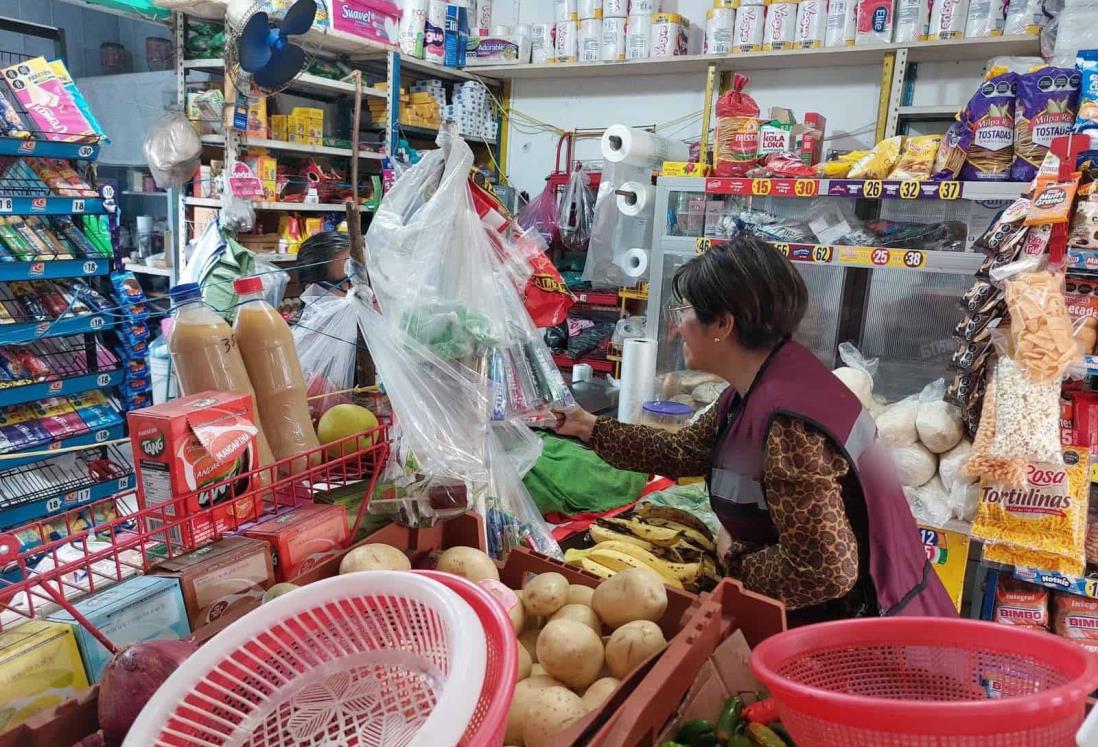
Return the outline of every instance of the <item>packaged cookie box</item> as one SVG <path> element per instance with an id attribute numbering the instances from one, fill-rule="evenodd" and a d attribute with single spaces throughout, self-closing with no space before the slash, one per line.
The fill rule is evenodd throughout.
<path id="1" fill-rule="evenodd" d="M 274 569 L 270 545 L 265 541 L 238 536 L 227 536 L 216 542 L 180 556 L 161 562 L 152 570 L 152 574 L 176 579 L 180 586 L 191 629 L 196 630 L 217 620 L 227 621 L 234 619 L 259 606 L 264 593 L 274 582 Z"/>
<path id="2" fill-rule="evenodd" d="M 245 536 L 265 541 L 270 544 L 276 580 L 280 582 L 287 582 L 340 554 L 349 540 L 349 534 L 345 507 L 334 505 L 308 504 L 296 508 L 275 518 L 257 524 L 245 531 Z"/>
<path id="3" fill-rule="evenodd" d="M 176 579 L 157 576 L 136 576 L 78 601 L 75 605 L 76 610 L 118 647 L 147 640 L 184 638 L 191 633 L 186 610 L 179 584 Z M 68 612 L 62 610 L 47 616 L 48 621 L 68 625 L 76 639 L 88 681 L 97 684 L 111 656 L 110 652 Z"/>
<path id="4" fill-rule="evenodd" d="M 40 621 L 28 621 L 0 634 L 0 733 L 20 724 L 39 711 L 56 706 L 89 685 L 73 632 L 70 626 Z"/>

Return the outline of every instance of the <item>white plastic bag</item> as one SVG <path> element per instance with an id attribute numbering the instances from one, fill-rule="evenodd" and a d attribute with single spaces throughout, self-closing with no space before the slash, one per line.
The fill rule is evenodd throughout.
<path id="1" fill-rule="evenodd" d="M 198 134 L 183 112 L 174 110 L 161 117 L 149 130 L 144 143 L 144 153 L 151 172 L 158 187 L 162 189 L 177 188 L 191 180 L 200 163 L 202 144 Z"/>
<path id="2" fill-rule="evenodd" d="M 919 403 L 915 421 L 916 428 L 920 442 L 935 454 L 941 454 L 950 450 L 960 442 L 964 434 L 964 429 L 959 408 L 944 401 L 945 389 L 945 379 L 938 379 L 925 387 L 919 396 Z"/>
<path id="3" fill-rule="evenodd" d="M 594 216 L 594 200 L 589 185 L 589 177 L 582 165 L 573 172 L 561 198 L 559 213 L 558 235 L 563 246 L 570 251 L 582 251 L 588 248 Z"/>
<path id="4" fill-rule="evenodd" d="M 353 398 L 344 391 L 352 387 L 354 380 L 358 334 L 357 307 L 361 302 L 357 296 L 350 294 L 343 296 L 328 294 L 310 300 L 292 331 L 309 399 L 310 414 L 315 423 L 328 409 L 338 404 L 351 403 Z"/>
<path id="5" fill-rule="evenodd" d="M 872 409 L 875 405 L 873 398 L 873 378 L 878 366 L 878 359 L 874 358 L 868 359 L 863 357 L 859 350 L 851 342 L 844 342 L 839 345 L 839 355 L 845 366 L 836 369 L 832 372 L 857 396 L 865 408 Z"/>

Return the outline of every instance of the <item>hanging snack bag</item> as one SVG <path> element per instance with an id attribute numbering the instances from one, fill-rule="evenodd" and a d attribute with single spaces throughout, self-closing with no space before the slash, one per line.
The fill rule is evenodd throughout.
<path id="1" fill-rule="evenodd" d="M 969 101 L 960 114 L 960 120 L 968 126 L 972 134 L 972 144 L 968 151 L 966 161 L 960 172 L 960 178 L 967 181 L 999 181 L 1008 179 L 1013 156 L 1016 74 L 1001 67 L 992 69 L 978 91 Z"/>
<path id="2" fill-rule="evenodd" d="M 931 173 L 942 137 L 938 135 L 909 136 L 904 143 L 903 152 L 899 161 L 889 175 L 888 179 L 899 180 L 923 180 L 929 178 Z"/>
<path id="3" fill-rule="evenodd" d="M 1087 199 L 1078 202 L 1071 220 L 1071 227 L 1068 242 L 1071 246 L 1089 249 L 1098 249 L 1098 200 Z"/>
<path id="4" fill-rule="evenodd" d="M 733 75 L 732 88 L 719 98 L 716 108 L 717 123 L 716 131 L 715 175 L 722 177 L 741 177 L 759 163 L 758 151 L 759 141 L 759 108 L 754 99 L 743 91 L 750 79 L 739 73 Z"/>
<path id="5" fill-rule="evenodd" d="M 942 138 L 932 169 L 931 178 L 938 180 L 951 180 L 955 179 L 964 165 L 972 142 L 972 133 L 968 125 L 958 120 L 952 123 Z"/>
<path id="6" fill-rule="evenodd" d="M 1031 205 L 1024 222 L 1026 226 L 1056 225 L 1069 222 L 1072 206 L 1081 175 L 1080 172 L 1073 172 L 1072 179 L 1061 182 L 1055 175 L 1037 176 Z"/>
<path id="7" fill-rule="evenodd" d="M 1016 106 L 1014 125 L 1014 157 L 1010 173 L 1011 181 L 1030 181 L 1035 177 L 1053 138 L 1069 132 L 1075 119 L 1075 108 L 1079 90 L 1080 74 L 1075 69 L 1049 66 L 1018 75 Z"/>
<path id="8" fill-rule="evenodd" d="M 1098 50 L 1080 50 L 1076 58 L 1076 67 L 1080 74 L 1079 99 L 1075 127 L 1077 131 L 1087 129 L 1098 128 Z"/>
<path id="9" fill-rule="evenodd" d="M 1003 573 L 999 579 L 995 594 L 995 605 L 993 619 L 996 623 L 1038 628 L 1044 630 L 1049 630 L 1049 589 L 1016 580 Z"/>

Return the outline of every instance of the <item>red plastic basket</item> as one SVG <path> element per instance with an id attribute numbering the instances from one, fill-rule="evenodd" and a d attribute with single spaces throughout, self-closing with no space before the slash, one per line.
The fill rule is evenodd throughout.
<path id="1" fill-rule="evenodd" d="M 479 700 L 458 747 L 496 747 L 503 742 L 518 669 L 517 639 L 510 619 L 500 603 L 477 585 L 452 574 L 433 571 L 413 571 L 438 581 L 457 594 L 472 607 L 483 627 L 486 643 L 486 663 L 484 679 Z"/>
<path id="2" fill-rule="evenodd" d="M 1070 747 L 1083 719 L 1087 696 L 1098 684 L 1098 661 L 1080 646 L 1054 636 L 991 623 L 933 618 L 881 618 L 841 621 L 803 627 L 768 638 L 755 648 L 751 665 L 757 677 L 777 700 L 783 723 L 799 747 Z"/>

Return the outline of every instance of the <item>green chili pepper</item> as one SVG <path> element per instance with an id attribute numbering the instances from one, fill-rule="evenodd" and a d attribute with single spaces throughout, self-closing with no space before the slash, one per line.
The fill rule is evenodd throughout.
<path id="1" fill-rule="evenodd" d="M 756 747 L 750 738 L 744 734 L 736 734 L 727 742 L 727 747 Z"/>
<path id="2" fill-rule="evenodd" d="M 751 740 L 762 747 L 788 747 L 783 739 L 767 726 L 760 723 L 757 722 L 747 725 L 747 733 Z"/>
<path id="3" fill-rule="evenodd" d="M 797 747 L 795 741 L 793 740 L 784 726 L 781 722 L 776 722 L 769 725 L 769 728 L 776 734 L 781 737 L 788 747 Z"/>
<path id="4" fill-rule="evenodd" d="M 719 743 L 723 744 L 728 742 L 735 734 L 740 721 L 744 703 L 743 699 L 739 697 L 733 697 L 728 700 L 722 709 L 716 725 L 716 735 Z"/>
<path id="5" fill-rule="evenodd" d="M 677 741 L 689 747 L 715 747 L 717 743 L 717 736 L 712 723 L 703 719 L 694 719 L 683 724 L 676 737 Z"/>

